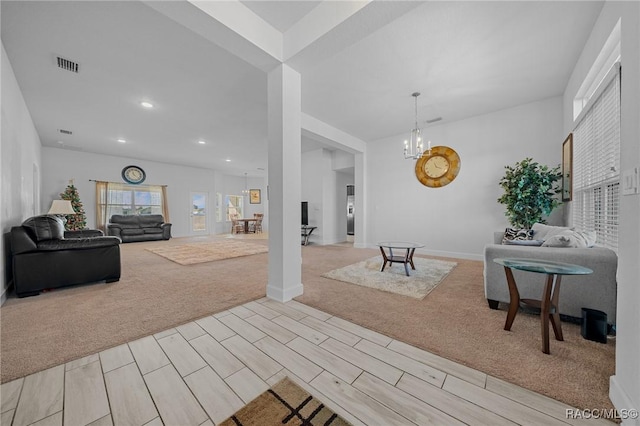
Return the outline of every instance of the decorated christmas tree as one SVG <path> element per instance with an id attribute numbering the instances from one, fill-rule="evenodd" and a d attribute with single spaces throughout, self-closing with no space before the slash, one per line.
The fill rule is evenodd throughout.
<path id="1" fill-rule="evenodd" d="M 86 228 L 86 215 L 84 211 L 82 202 L 80 200 L 79 194 L 77 189 L 74 185 L 73 180 L 69 180 L 69 185 L 65 188 L 65 192 L 60 194 L 60 197 L 64 200 L 69 200 L 76 214 L 72 215 L 65 215 L 66 221 L 65 230 L 80 230 Z"/>

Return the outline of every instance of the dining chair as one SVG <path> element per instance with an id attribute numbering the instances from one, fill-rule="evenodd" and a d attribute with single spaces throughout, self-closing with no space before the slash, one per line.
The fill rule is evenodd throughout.
<path id="1" fill-rule="evenodd" d="M 230 216 L 231 222 L 231 233 L 234 234 L 243 233 L 244 231 L 244 225 L 237 220 L 238 219 L 238 215 L 232 215 Z"/>
<path id="2" fill-rule="evenodd" d="M 262 217 L 258 217 L 254 224 L 252 224 L 251 231 L 255 233 L 262 233 Z"/>

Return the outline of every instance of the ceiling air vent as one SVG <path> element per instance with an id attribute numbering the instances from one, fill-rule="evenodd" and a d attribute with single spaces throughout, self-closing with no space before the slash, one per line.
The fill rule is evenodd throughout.
<path id="1" fill-rule="evenodd" d="M 68 135 L 72 135 L 72 131 L 63 129 L 58 129 L 60 133 Z"/>
<path id="2" fill-rule="evenodd" d="M 79 64 L 77 63 L 61 57 L 57 57 L 57 64 L 59 68 L 66 70 L 71 72 L 78 73 L 79 68 Z"/>

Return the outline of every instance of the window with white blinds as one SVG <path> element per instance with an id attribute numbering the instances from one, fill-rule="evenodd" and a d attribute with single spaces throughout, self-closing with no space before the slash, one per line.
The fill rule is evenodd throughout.
<path id="1" fill-rule="evenodd" d="M 573 133 L 573 199 L 572 207 L 573 225 L 579 231 L 596 231 L 598 244 L 617 251 L 618 244 L 620 164 L 620 67 L 617 63 L 611 71 L 611 77 L 602 81 L 603 89 L 600 94 L 592 99 L 591 107 L 586 109 Z"/>

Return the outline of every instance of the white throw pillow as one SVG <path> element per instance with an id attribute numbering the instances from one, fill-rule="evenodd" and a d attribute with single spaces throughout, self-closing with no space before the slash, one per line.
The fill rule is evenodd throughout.
<path id="1" fill-rule="evenodd" d="M 583 248 L 594 247 L 596 240 L 596 235 L 595 231 L 585 231 L 587 232 L 566 230 L 545 240 L 545 242 L 541 245 L 544 247 L 555 247 L 578 248 Z"/>
<path id="2" fill-rule="evenodd" d="M 557 235 L 564 231 L 571 230 L 573 228 L 556 226 L 547 225 L 539 223 L 535 223 L 532 227 L 533 235 L 533 240 L 542 240 L 544 241 L 555 235 Z"/>

